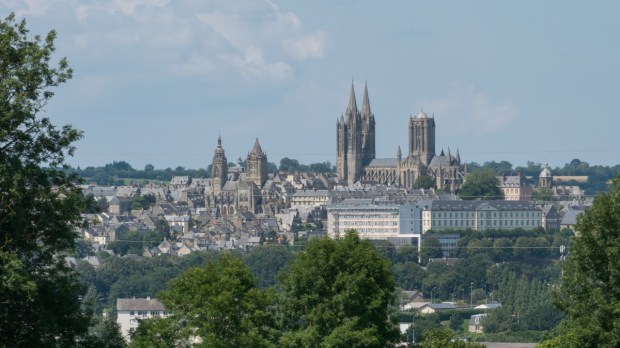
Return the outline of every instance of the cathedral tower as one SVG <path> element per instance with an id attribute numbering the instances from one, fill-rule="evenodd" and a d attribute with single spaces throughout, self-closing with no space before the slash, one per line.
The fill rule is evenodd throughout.
<path id="1" fill-rule="evenodd" d="M 355 91 L 352 83 L 350 93 L 349 104 L 347 109 L 345 115 L 341 117 L 337 123 L 337 156 L 336 163 L 338 175 L 349 184 L 352 184 L 361 178 L 363 174 L 363 168 L 375 158 L 375 120 L 370 108 L 367 88 L 365 88 L 363 103 L 361 113 L 357 108 Z"/>
<path id="2" fill-rule="evenodd" d="M 246 166 L 247 166 L 246 170 L 247 172 L 246 176 L 246 180 L 254 182 L 258 188 L 261 188 L 267 179 L 267 156 L 265 152 L 263 152 L 257 137 L 253 149 L 248 153 Z"/>
<path id="3" fill-rule="evenodd" d="M 417 157 L 423 165 L 428 166 L 435 155 L 435 123 L 434 118 L 430 118 L 423 112 L 421 112 L 414 117 L 410 117 L 409 124 L 409 157 Z"/>
<path id="4" fill-rule="evenodd" d="M 227 179 L 228 173 L 227 169 L 228 163 L 225 154 L 224 150 L 221 143 L 221 136 L 218 136 L 218 144 L 216 150 L 215 148 L 212 164 L 212 176 L 214 191 L 219 193 L 221 189 L 225 183 Z"/>

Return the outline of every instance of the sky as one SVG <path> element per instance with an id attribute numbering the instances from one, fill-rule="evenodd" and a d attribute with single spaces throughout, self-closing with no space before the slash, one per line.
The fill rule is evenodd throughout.
<path id="1" fill-rule="evenodd" d="M 517 167 L 531 161 L 560 167 L 576 158 L 594 165 L 620 164 L 619 112 L 620 88 L 619 1 L 374 1 L 332 0 L 301 1 L 285 0 L 0 0 L 0 16 L 5 17 L 12 12 L 25 19 L 32 35 L 57 30 L 56 57 L 67 57 L 74 72 L 73 79 L 58 88 L 43 114 L 58 125 L 71 124 L 85 133 L 70 164 L 81 168 L 124 160 L 140 170 L 148 163 L 158 168 L 206 168 L 212 159 L 219 134 L 229 162 L 246 157 L 257 137 L 270 162 L 278 163 L 282 157 L 294 158 L 305 164 L 336 160 L 336 122 L 347 106 L 352 82 L 360 107 L 365 83 L 376 122 L 376 157 L 395 157 L 397 147 L 408 148 L 408 118 L 422 110 L 436 121 L 436 150 L 458 149 L 464 162 L 508 161 Z"/>

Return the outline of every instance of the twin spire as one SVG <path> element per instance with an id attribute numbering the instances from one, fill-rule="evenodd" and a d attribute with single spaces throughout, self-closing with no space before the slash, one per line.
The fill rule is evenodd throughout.
<path id="1" fill-rule="evenodd" d="M 348 109 L 347 110 L 347 114 L 351 113 L 356 114 L 358 110 L 357 109 L 355 91 L 353 82 L 352 82 Z M 365 116 L 370 116 L 371 112 L 368 94 L 367 83 L 365 83 L 363 102 L 361 113 Z"/>

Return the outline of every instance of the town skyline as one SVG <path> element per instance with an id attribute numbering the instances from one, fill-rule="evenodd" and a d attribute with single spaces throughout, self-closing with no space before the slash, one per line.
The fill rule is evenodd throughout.
<path id="1" fill-rule="evenodd" d="M 592 4 L 565 2 L 502 4 L 480 2 L 436 4 L 419 2 L 401 2 L 390 4 L 352 3 L 347 1 L 302 3 L 289 1 L 192 3 L 183 1 L 105 1 L 95 5 L 63 0 L 51 2 L 1 1 L 0 7 L 5 14 L 14 11 L 19 18 L 25 18 L 32 34 L 44 34 L 51 29 L 57 30 L 56 55 L 68 57 L 75 78 L 59 88 L 44 114 L 57 124 L 71 124 L 84 132 L 85 138 L 76 144 L 78 151 L 68 162 L 75 167 L 98 166 L 115 161 L 125 161 L 135 166 L 204 168 L 210 163 L 219 133 L 230 161 L 245 157 L 257 137 L 272 163 L 286 156 L 302 163 L 336 162 L 336 121 L 346 110 L 352 80 L 359 95 L 367 82 L 371 107 L 376 119 L 377 158 L 394 158 L 398 146 L 407 146 L 407 119 L 422 110 L 436 118 L 438 150 L 458 150 L 466 162 L 508 161 L 517 166 L 532 161 L 558 167 L 576 158 L 594 165 L 619 164 L 615 92 L 618 84 L 620 48 L 610 44 L 618 27 L 614 15 L 620 5 L 611 1 Z"/>

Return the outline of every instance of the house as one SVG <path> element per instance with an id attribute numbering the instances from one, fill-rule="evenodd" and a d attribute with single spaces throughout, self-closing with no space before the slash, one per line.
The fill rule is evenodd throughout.
<path id="1" fill-rule="evenodd" d="M 475 314 L 470 317 L 469 326 L 469 327 L 468 331 L 474 333 L 482 333 L 484 332 L 483 319 L 486 315 L 487 314 Z"/>
<path id="2" fill-rule="evenodd" d="M 521 175 L 514 175 L 508 176 L 504 175 L 498 177 L 499 185 L 501 191 L 503 192 L 505 200 L 516 201 L 531 201 L 532 197 L 532 191 L 531 187 L 525 180 Z"/>
<path id="3" fill-rule="evenodd" d="M 117 323 L 120 327 L 121 334 L 128 343 L 131 339 L 131 335 L 139 325 L 139 320 L 162 316 L 163 317 L 167 316 L 166 310 L 163 304 L 154 298 L 146 297 L 148 298 L 117 298 Z"/>
<path id="4" fill-rule="evenodd" d="M 420 312 L 423 314 L 428 314 L 435 313 L 441 311 L 453 310 L 457 308 L 456 307 L 453 303 L 447 302 L 444 302 L 440 303 L 429 303 L 421 307 L 420 308 Z"/>

